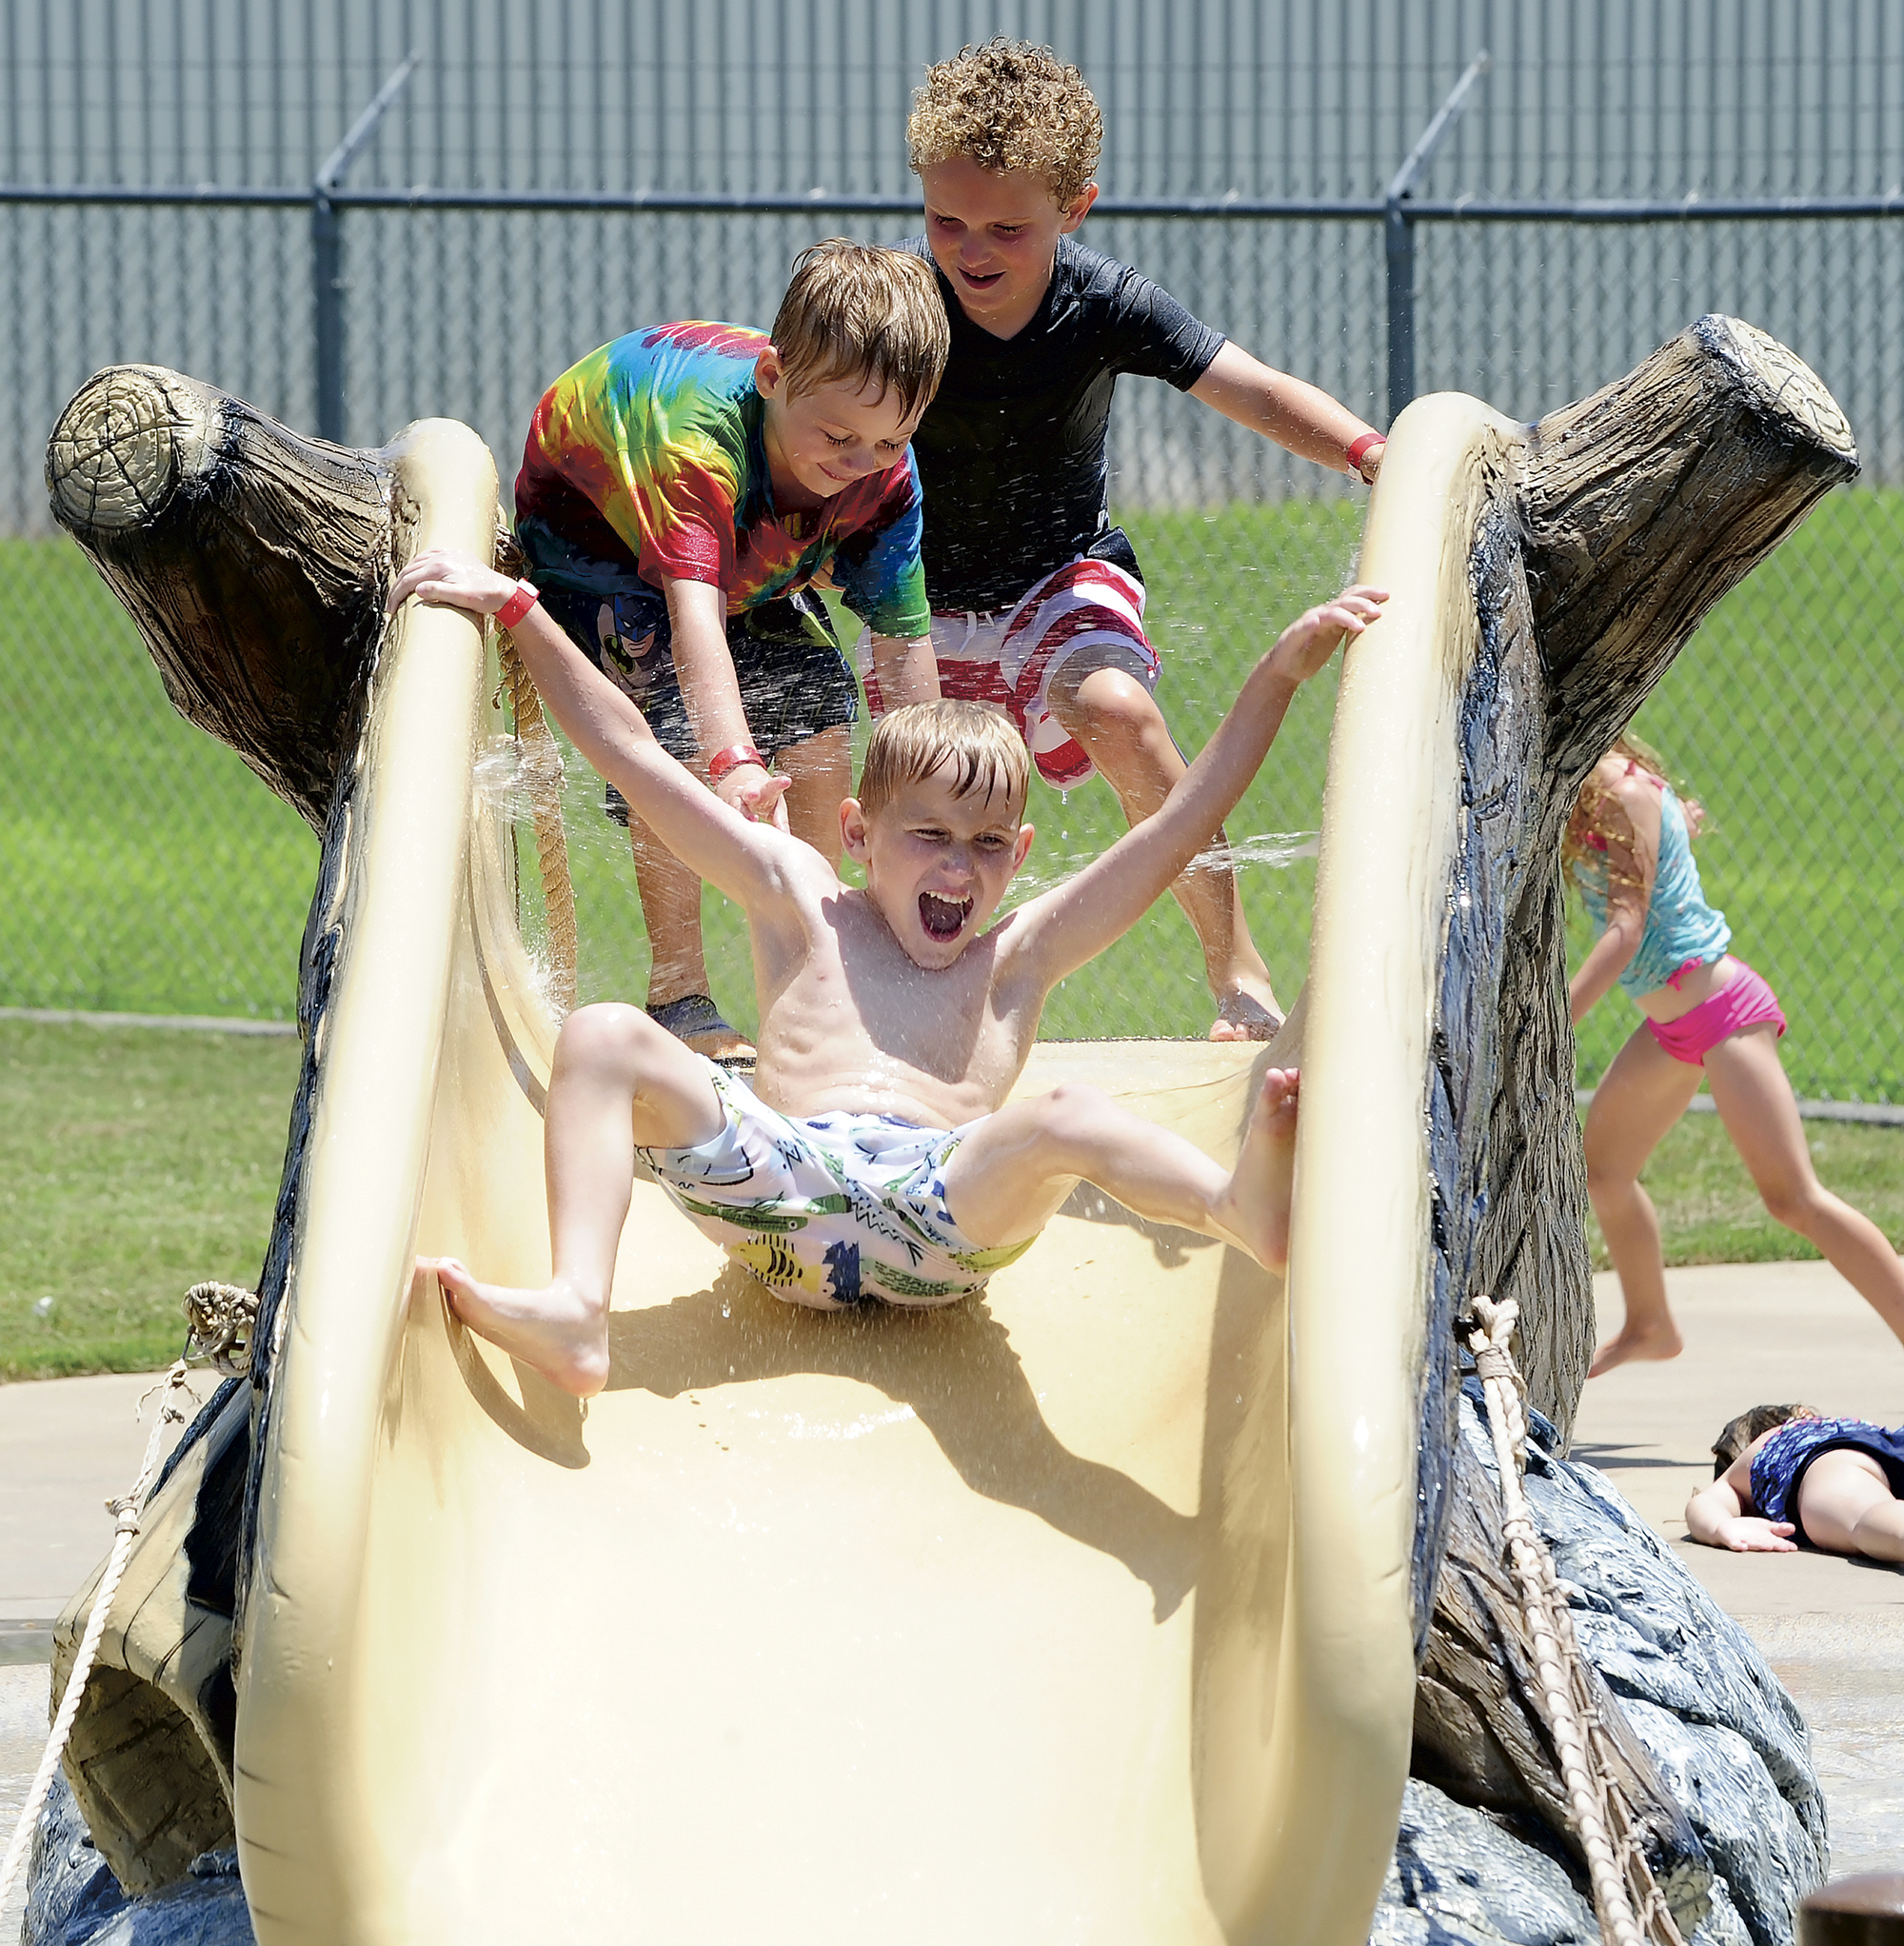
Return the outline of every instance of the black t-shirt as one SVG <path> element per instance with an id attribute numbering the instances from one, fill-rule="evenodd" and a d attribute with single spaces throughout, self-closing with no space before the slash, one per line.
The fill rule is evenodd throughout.
<path id="1" fill-rule="evenodd" d="M 1081 247 L 1069 235 L 1060 237 L 1051 282 L 1035 316 L 1014 337 L 1001 340 L 967 319 L 943 274 L 938 279 L 951 328 L 946 375 L 912 443 L 924 498 L 923 554 L 928 598 L 935 610 L 996 609 L 1011 606 L 1032 585 L 1087 549 L 1104 521 L 1107 496 L 1106 433 L 1116 377 L 1123 372 L 1162 379 L 1186 391 L 1200 378 L 1226 341 L 1131 267 Z M 916 236 L 898 246 L 930 261 L 925 239 Z"/>

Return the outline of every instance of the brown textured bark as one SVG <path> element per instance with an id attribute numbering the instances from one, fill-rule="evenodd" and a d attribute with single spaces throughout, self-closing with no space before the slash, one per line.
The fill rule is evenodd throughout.
<path id="1" fill-rule="evenodd" d="M 55 515 L 74 535 L 138 626 L 176 708 L 236 751 L 260 777 L 321 831 L 339 764 L 354 745 L 365 679 L 378 638 L 389 560 L 388 472 L 380 456 L 305 438 L 218 389 L 156 367 L 107 367 L 85 385 L 63 412 L 48 447 L 47 478 Z"/>
<path id="2" fill-rule="evenodd" d="M 1512 832 L 1492 841 L 1507 855 L 1493 1060 L 1484 1162 L 1485 1211 L 1476 1228 L 1466 1288 L 1519 1303 L 1517 1351 L 1534 1404 L 1567 1434 L 1595 1344 L 1592 1281 L 1585 1241 L 1585 1171 L 1574 1098 L 1576 1048 L 1568 1013 L 1559 840 L 1582 778 L 1641 705 L 1704 615 L 1799 523 L 1823 493 L 1857 472 L 1850 428 L 1823 386 L 1784 348 L 1738 320 L 1709 316 L 1687 329 L 1621 381 L 1532 427 L 1518 480 L 1506 482 L 1476 532 L 1470 576 L 1494 672 L 1515 705 L 1495 717 L 1486 754 L 1519 780 Z M 1536 1817 L 1572 1846 L 1557 1764 L 1536 1709 L 1527 1631 L 1508 1575 L 1495 1487 L 1458 1433 L 1448 1456 L 1448 1533 L 1416 1704 L 1414 1772 L 1468 1803 Z M 1613 1698 L 1599 1683 L 1615 1765 L 1649 1836 L 1675 1911 L 1702 1896 L 1705 1872 L 1688 1828 Z M 1503 756 L 1504 725 L 1525 743 L 1525 756 Z M 1496 787 L 1469 764 L 1471 792 Z"/>

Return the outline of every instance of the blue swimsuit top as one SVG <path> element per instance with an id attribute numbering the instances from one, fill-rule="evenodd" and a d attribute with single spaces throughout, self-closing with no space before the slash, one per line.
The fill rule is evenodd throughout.
<path id="1" fill-rule="evenodd" d="M 1656 868 L 1639 949 L 1618 977 L 1618 985 L 1635 999 L 1665 987 L 1689 962 L 1708 965 L 1724 956 L 1732 936 L 1723 913 L 1710 906 L 1704 898 L 1682 807 L 1669 784 L 1661 784 L 1661 829 Z M 1583 859 L 1578 881 L 1585 906 L 1597 930 L 1607 924 L 1607 864 L 1604 852 L 1597 849 Z"/>
<path id="2" fill-rule="evenodd" d="M 1904 1428 L 1889 1429 L 1854 1419 L 1796 1419 L 1779 1427 L 1752 1459 L 1751 1494 L 1754 1510 L 1767 1520 L 1791 1522 L 1799 1528 L 1798 1539 L 1808 1541 L 1797 1513 L 1799 1485 L 1810 1463 L 1827 1450 L 1849 1448 L 1870 1454 L 1883 1467 L 1894 1494 L 1904 1496 Z"/>

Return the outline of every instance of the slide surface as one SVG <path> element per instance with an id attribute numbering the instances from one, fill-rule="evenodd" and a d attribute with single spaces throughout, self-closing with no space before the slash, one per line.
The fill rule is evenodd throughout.
<path id="1" fill-rule="evenodd" d="M 517 927 L 512 831 L 472 768 L 500 727 L 480 633 L 463 615 L 409 606 L 384 646 L 331 912 L 338 956 L 316 1048 L 320 1078 L 271 1382 L 239 1669 L 232 1802 L 259 1940 L 460 1946 L 486 1940 L 1146 1942 L 1361 1942 L 1391 1850 L 1409 1747 L 1428 1180 L 1422 1102 L 1458 786 L 1454 714 L 1473 625 L 1465 573 L 1479 475 L 1515 431 L 1470 399 L 1412 407 L 1389 449 L 1360 571 L 1395 597 L 1343 672 L 1325 819 L 1310 996 L 1267 1058 L 1301 1057 L 1305 1081 L 1289 1290 L 1233 1250 L 1140 1222 L 1086 1189 L 981 1301 L 929 1314 L 814 1315 L 774 1301 L 639 1182 L 619 1261 L 609 1389 L 584 1410 L 466 1333 L 408 1272 L 415 1254 L 457 1253 L 486 1279 L 533 1282 L 548 1273 L 540 1115 L 555 1028 Z M 1041 1046 L 1021 1089 L 1085 1078 L 1222 1158 L 1233 1153 L 1263 1050 L 1137 1041 Z M 412 545 L 488 546 L 495 476 L 473 434 L 440 423 L 416 430 L 401 467 Z"/>

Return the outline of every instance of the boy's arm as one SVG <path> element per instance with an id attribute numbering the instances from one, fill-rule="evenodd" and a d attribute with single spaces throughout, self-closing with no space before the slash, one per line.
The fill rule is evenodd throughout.
<path id="1" fill-rule="evenodd" d="M 620 789 L 640 817 L 684 863 L 743 906 L 751 919 L 767 917 L 808 860 L 826 870 L 817 854 L 766 823 L 749 819 L 715 796 L 688 769 L 662 749 L 636 705 L 585 658 L 538 602 L 512 628 L 513 639 L 547 709 L 594 769 Z M 480 614 L 493 614 L 514 594 L 517 585 L 468 556 L 432 549 L 409 563 L 391 588 L 387 608 L 392 613 L 407 597 Z"/>
<path id="2" fill-rule="evenodd" d="M 1265 366 L 1237 345 L 1226 341 L 1191 390 L 1189 395 L 1297 454 L 1336 470 L 1348 470 L 1372 483 L 1378 470 L 1386 441 L 1346 407 L 1319 388 Z M 1370 442 L 1355 463 L 1349 460 L 1350 447 L 1365 437 Z"/>
<path id="3" fill-rule="evenodd" d="M 1297 619 L 1252 671 L 1215 734 L 1154 816 L 1135 826 L 1082 871 L 1026 904 L 1014 918 L 1012 956 L 1034 968 L 1044 991 L 1108 946 L 1136 922 L 1210 843 L 1260 766 L 1298 688 L 1324 665 L 1342 638 L 1358 636 L 1379 616 L 1386 592 L 1359 586 Z"/>
<path id="4" fill-rule="evenodd" d="M 1741 1456 L 1720 1479 L 1691 1495 L 1684 1514 L 1691 1538 L 1707 1545 L 1737 1552 L 1796 1552 L 1793 1523 L 1772 1521 L 1743 1512 L 1750 1503 L 1750 1453 Z"/>
<path id="5" fill-rule="evenodd" d="M 942 692 L 930 633 L 907 640 L 874 633 L 871 638 L 873 672 L 886 710 L 910 703 L 938 700 Z"/>
<path id="6" fill-rule="evenodd" d="M 726 635 L 726 610 L 724 591 L 713 584 L 683 578 L 667 578 L 664 583 L 670 617 L 673 660 L 684 704 L 696 737 L 702 773 L 716 754 L 753 743 Z M 768 816 L 780 830 L 788 828 L 783 798 L 792 780 L 772 775 L 764 763 L 746 760 L 724 769 L 719 781 L 709 780 L 716 796 L 747 819 Z"/>

